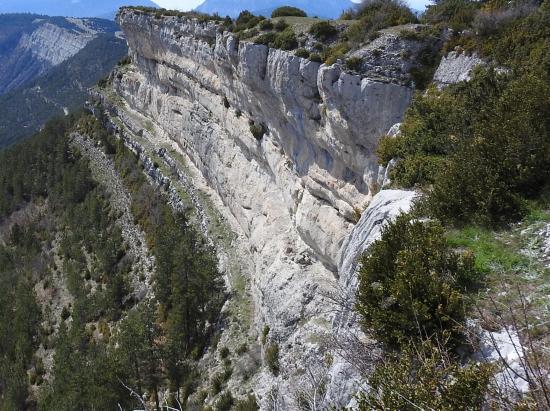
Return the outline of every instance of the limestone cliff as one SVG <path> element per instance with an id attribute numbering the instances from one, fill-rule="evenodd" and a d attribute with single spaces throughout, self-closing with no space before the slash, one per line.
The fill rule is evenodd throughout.
<path id="1" fill-rule="evenodd" d="M 117 17 L 129 44 L 132 63 L 112 73 L 110 88 L 102 91 L 100 97 L 108 109 L 113 127 L 131 144 L 139 141 L 141 153 L 151 147 L 152 156 L 170 151 L 184 158 L 195 187 L 204 186 L 219 210 L 232 223 L 232 229 L 245 243 L 247 264 L 240 265 L 250 282 L 251 299 L 254 306 L 251 333 L 258 335 L 265 325 L 269 326 L 268 341 L 280 346 L 281 374 L 275 378 L 267 369 L 256 375 L 250 384 L 263 401 L 281 401 L 283 408 L 294 409 L 295 395 L 275 395 L 279 393 L 294 393 L 304 382 L 305 369 L 315 369 L 331 379 L 331 388 L 326 394 L 326 403 L 345 404 L 353 393 L 353 384 L 342 389 L 342 382 L 351 374 L 350 365 L 336 360 L 325 366 L 322 360 L 331 349 L 329 342 L 334 336 L 337 310 L 329 296 L 338 286 L 339 279 L 353 275 L 353 266 L 341 271 L 342 247 L 353 228 L 360 214 L 369 204 L 378 190 L 379 170 L 375 154 L 378 139 L 401 120 L 414 91 L 405 82 L 378 75 L 374 77 L 346 72 L 340 64 L 328 66 L 297 57 L 291 53 L 237 40 L 231 33 L 221 31 L 215 23 L 175 17 L 156 18 L 152 15 L 124 8 Z M 414 196 L 408 193 L 389 195 L 383 191 L 365 214 L 368 227 L 374 227 L 408 207 Z M 250 385 L 236 384 L 237 393 Z"/>

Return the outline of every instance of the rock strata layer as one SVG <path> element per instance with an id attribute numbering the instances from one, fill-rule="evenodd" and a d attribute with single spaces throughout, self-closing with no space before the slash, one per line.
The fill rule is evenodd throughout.
<path id="1" fill-rule="evenodd" d="M 377 221 L 392 217 L 376 198 L 387 198 L 386 191 L 374 197 L 378 185 L 379 171 L 375 151 L 379 138 L 401 120 L 414 90 L 398 82 L 346 72 L 340 65 L 328 66 L 297 57 L 291 53 L 237 40 L 231 33 L 221 32 L 215 23 L 175 17 L 160 17 L 124 8 L 117 18 L 127 38 L 133 63 L 117 70 L 111 77 L 113 91 L 104 91 L 104 102 L 124 125 L 148 140 L 171 140 L 199 171 L 221 200 L 225 212 L 235 219 L 247 239 L 254 267 L 249 273 L 257 331 L 269 326 L 268 342 L 280 344 L 280 374 L 276 377 L 266 370 L 257 375 L 256 386 L 263 405 L 279 397 L 272 392 L 294 393 L 303 381 L 304 367 L 319 368 L 320 361 L 330 349 L 325 342 L 333 333 L 334 313 L 328 295 L 343 277 L 341 270 L 342 248 L 362 211 L 375 199 L 366 213 Z M 285 395 L 281 402 L 283 409 L 295 409 L 295 395 Z M 406 209 L 403 205 L 412 194 L 387 200 L 396 203 L 395 210 Z M 351 388 L 343 391 L 339 403 L 349 400 Z M 337 376 L 348 366 L 341 363 Z"/>

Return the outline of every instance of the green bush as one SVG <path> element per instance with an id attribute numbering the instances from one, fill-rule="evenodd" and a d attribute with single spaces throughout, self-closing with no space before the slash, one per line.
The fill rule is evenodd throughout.
<path id="1" fill-rule="evenodd" d="M 262 331 L 261 340 L 262 345 L 265 345 L 267 341 L 268 336 L 270 331 L 270 327 L 267 325 L 265 325 Z"/>
<path id="2" fill-rule="evenodd" d="M 256 16 L 247 10 L 243 10 L 239 15 L 235 21 L 233 25 L 233 32 L 237 33 L 245 30 L 252 29 L 262 21 L 260 17 Z"/>
<path id="3" fill-rule="evenodd" d="M 255 39 L 255 44 L 262 44 L 271 47 L 275 41 L 277 34 L 273 32 L 270 32 L 262 34 Z"/>
<path id="4" fill-rule="evenodd" d="M 334 45 L 325 49 L 323 53 L 324 63 L 328 65 L 333 65 L 336 61 L 344 58 L 346 54 L 350 51 L 350 46 L 346 43 L 338 43 Z"/>
<path id="5" fill-rule="evenodd" d="M 272 30 L 274 27 L 273 23 L 271 20 L 267 19 L 260 21 L 259 26 L 260 30 L 265 31 Z"/>
<path id="6" fill-rule="evenodd" d="M 526 73 L 516 78 L 489 70 L 476 72 L 470 82 L 455 85 L 442 91 L 431 90 L 426 94 L 417 96 L 407 112 L 401 128 L 402 133 L 394 143 L 382 138 L 379 152 L 383 164 L 393 157 L 402 159 L 393 172 L 394 182 L 408 186 L 419 185 L 432 185 L 427 203 L 431 214 L 444 221 L 500 225 L 519 219 L 524 213 L 525 199 L 536 198 L 550 182 L 550 103 L 546 97 L 550 91 L 550 84 L 538 66 L 532 73 Z"/>
<path id="7" fill-rule="evenodd" d="M 219 355 L 222 360 L 228 358 L 230 354 L 230 350 L 226 347 L 222 347 L 219 352 Z"/>
<path id="8" fill-rule="evenodd" d="M 320 21 L 322 22 L 315 23 L 310 27 L 309 32 L 312 35 L 318 40 L 322 42 L 325 42 L 330 39 L 334 37 L 338 34 L 338 30 L 330 22 L 326 21 Z"/>
<path id="9" fill-rule="evenodd" d="M 272 343 L 266 348 L 265 353 L 265 358 L 266 364 L 268 368 L 274 375 L 278 375 L 279 371 L 279 345 L 276 343 Z"/>
<path id="10" fill-rule="evenodd" d="M 361 57 L 351 57 L 346 60 L 345 64 L 347 69 L 354 71 L 360 71 L 362 66 L 363 60 Z"/>
<path id="11" fill-rule="evenodd" d="M 284 50 L 292 50 L 298 47 L 298 42 L 295 34 L 292 29 L 289 28 L 277 34 L 273 43 L 273 47 Z"/>
<path id="12" fill-rule="evenodd" d="M 494 372 L 494 367 L 490 364 L 480 364 L 472 363 L 462 366 L 442 347 L 429 342 L 413 346 L 407 346 L 403 352 L 391 354 L 378 365 L 368 380 L 369 392 L 359 397 L 359 411 L 376 410 L 412 410 L 416 409 L 431 410 L 478 410 L 483 408 L 484 402 L 489 390 L 489 384 Z"/>
<path id="13" fill-rule="evenodd" d="M 261 140 L 263 136 L 266 132 L 267 131 L 265 126 L 264 125 L 259 123 L 251 122 L 250 127 L 250 131 L 256 140 Z"/>
<path id="14" fill-rule="evenodd" d="M 406 4 L 400 0 L 369 0 L 363 2 L 358 6 L 353 14 L 349 14 L 345 17 L 353 17 L 356 21 L 348 27 L 344 34 L 345 39 L 355 44 L 358 44 L 370 39 L 369 36 L 373 33 L 385 28 L 410 23 L 415 23 L 417 20 L 415 15 Z"/>
<path id="15" fill-rule="evenodd" d="M 310 54 L 308 50 L 304 48 L 300 48 L 295 51 L 295 55 L 299 57 L 307 59 L 308 57 L 309 59 Z"/>
<path id="16" fill-rule="evenodd" d="M 284 7 L 279 7 L 274 10 L 271 15 L 272 18 L 290 16 L 303 17 L 307 17 L 307 13 L 300 9 L 295 7 L 287 6 L 282 6 Z"/>
<path id="17" fill-rule="evenodd" d="M 285 30 L 290 27 L 289 26 L 285 19 L 281 19 L 277 21 L 274 26 L 275 30 L 281 32 Z"/>
<path id="18" fill-rule="evenodd" d="M 230 391 L 226 391 L 219 397 L 215 404 L 215 410 L 218 411 L 230 411 L 234 403 L 234 399 Z"/>
<path id="19" fill-rule="evenodd" d="M 237 411 L 258 411 L 259 409 L 256 398 L 253 394 L 249 394 L 247 398 L 246 399 L 242 399 L 236 402 L 234 410 Z"/>
<path id="20" fill-rule="evenodd" d="M 309 57 L 310 60 L 314 62 L 322 63 L 323 61 L 322 56 L 320 54 L 316 53 L 311 53 Z"/>
<path id="21" fill-rule="evenodd" d="M 469 27 L 473 22 L 481 3 L 467 0 L 441 0 L 432 5 L 428 5 L 424 14 L 423 17 L 426 22 L 433 24 L 439 24 L 450 27 L 454 30 L 462 30 Z"/>
<path id="22" fill-rule="evenodd" d="M 474 258 L 470 255 L 460 255 L 454 252 L 446 241 L 443 228 L 437 222 L 421 222 L 408 215 L 402 215 L 384 228 L 381 239 L 374 243 L 367 254 L 362 257 L 357 296 L 357 309 L 361 317 L 363 325 L 381 342 L 390 347 L 398 347 L 411 340 L 434 336 L 449 337 L 452 343 L 459 341 L 465 318 L 465 303 L 464 292 L 474 287 L 480 276 L 474 266 Z"/>

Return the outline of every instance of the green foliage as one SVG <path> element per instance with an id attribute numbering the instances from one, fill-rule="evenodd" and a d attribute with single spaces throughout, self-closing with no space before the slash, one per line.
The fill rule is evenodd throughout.
<path id="1" fill-rule="evenodd" d="M 268 32 L 260 35 L 254 40 L 255 44 L 262 44 L 267 46 L 272 47 L 274 43 L 277 36 L 277 33 L 273 32 Z"/>
<path id="2" fill-rule="evenodd" d="M 318 53 L 311 53 L 309 57 L 310 60 L 314 62 L 321 63 L 323 62 L 322 56 Z"/>
<path id="3" fill-rule="evenodd" d="M 348 27 L 348 28 L 343 34 L 344 38 L 354 44 L 359 44 L 372 39 L 372 34 L 384 28 L 411 23 L 415 23 L 417 20 L 415 15 L 406 4 L 400 0 L 369 0 L 363 2 L 351 13 L 345 17 L 357 20 Z"/>
<path id="4" fill-rule="evenodd" d="M 360 57 L 351 57 L 346 60 L 345 64 L 347 69 L 354 71 L 360 71 L 363 63 L 363 59 Z"/>
<path id="5" fill-rule="evenodd" d="M 384 361 L 377 365 L 374 372 L 368 380 L 370 388 L 367 394 L 361 396 L 359 400 L 359 410 L 407 410 L 428 409 L 446 411 L 481 409 L 489 388 L 489 383 L 494 371 L 492 365 L 471 363 L 462 366 L 447 352 L 435 344 L 426 341 L 419 346 L 407 346 L 402 352 L 389 355 Z"/>
<path id="6" fill-rule="evenodd" d="M 277 21 L 274 26 L 275 30 L 281 32 L 289 28 L 289 26 L 285 19 L 281 19 Z"/>
<path id="7" fill-rule="evenodd" d="M 296 36 L 294 32 L 291 28 L 288 28 L 283 31 L 277 34 L 273 42 L 273 47 L 284 50 L 293 50 L 298 47 L 298 42 Z"/>
<path id="8" fill-rule="evenodd" d="M 360 283 L 357 294 L 357 309 L 361 316 L 363 324 L 380 341 L 391 347 L 399 347 L 412 338 L 421 339 L 436 336 L 449 336 L 454 343 L 459 340 L 461 333 L 460 325 L 465 321 L 465 303 L 464 293 L 473 287 L 479 279 L 479 274 L 474 265 L 474 258 L 470 255 L 459 255 L 453 251 L 445 238 L 443 228 L 436 222 L 423 222 L 413 219 L 408 215 L 402 215 L 384 228 L 382 238 L 371 246 L 368 253 L 362 257 L 359 278 Z"/>
<path id="9" fill-rule="evenodd" d="M 273 30 L 274 28 L 273 22 L 271 20 L 267 19 L 260 21 L 259 26 L 260 30 L 264 31 Z"/>
<path id="10" fill-rule="evenodd" d="M 481 3 L 468 0 L 441 0 L 432 5 L 428 5 L 422 18 L 427 22 L 433 24 L 439 24 L 447 26 L 455 30 L 462 30 L 470 26 L 473 22 Z"/>
<path id="11" fill-rule="evenodd" d="M 546 97 L 550 91 L 549 83 L 535 67 L 533 72 L 516 76 L 499 74 L 492 70 L 478 71 L 470 82 L 449 87 L 442 91 L 432 90 L 416 97 L 406 114 L 401 136 L 394 140 L 383 138 L 378 152 L 383 164 L 391 158 L 402 158 L 393 172 L 394 181 L 406 186 L 421 185 L 433 185 L 428 201 L 428 208 L 433 215 L 443 220 L 461 223 L 474 222 L 497 225 L 518 219 L 525 211 L 525 199 L 536 197 L 543 189 L 550 177 L 550 140 L 548 136 L 550 128 L 550 103 Z"/>
<path id="12" fill-rule="evenodd" d="M 279 7 L 274 10 L 271 15 L 272 18 L 290 16 L 303 17 L 307 17 L 307 13 L 300 9 L 295 7 L 287 6 L 282 6 L 284 7 Z"/>
<path id="13" fill-rule="evenodd" d="M 240 400 L 236 402 L 234 410 L 237 411 L 258 411 L 259 409 L 255 395 L 251 394 L 249 394 L 247 398 L 243 399 Z"/>
<path id="14" fill-rule="evenodd" d="M 295 55 L 299 57 L 307 59 L 308 57 L 309 59 L 310 54 L 308 50 L 304 48 L 300 48 L 295 51 Z"/>
<path id="15" fill-rule="evenodd" d="M 509 245 L 505 244 L 495 237 L 495 233 L 484 228 L 473 226 L 468 226 L 463 228 L 450 231 L 447 236 L 450 246 L 470 250 L 476 255 L 475 262 L 476 268 L 480 271 L 486 272 L 490 271 L 501 272 L 510 272 L 528 264 L 527 257 L 517 253 Z"/>
<path id="16" fill-rule="evenodd" d="M 262 124 L 251 121 L 249 125 L 250 129 L 250 131 L 256 140 L 261 140 L 267 131 L 266 127 Z"/>
<path id="17" fill-rule="evenodd" d="M 262 331 L 261 340 L 262 345 L 265 345 L 267 341 L 268 336 L 270 331 L 270 327 L 266 324 L 263 329 Z"/>
<path id="18" fill-rule="evenodd" d="M 350 51 L 350 47 L 348 43 L 337 43 L 329 47 L 325 48 L 323 55 L 324 63 L 328 65 L 334 64 L 338 60 L 343 59 L 346 54 Z"/>
<path id="19" fill-rule="evenodd" d="M 271 343 L 265 350 L 265 361 L 268 368 L 274 375 L 278 375 L 279 371 L 279 345 L 276 343 Z"/>
<path id="20" fill-rule="evenodd" d="M 315 23 L 310 27 L 309 32 L 312 35 L 318 40 L 322 42 L 325 42 L 334 37 L 338 34 L 338 30 L 328 21 L 322 21 Z"/>
<path id="21" fill-rule="evenodd" d="M 259 24 L 262 20 L 260 17 L 256 16 L 247 10 L 243 10 L 239 15 L 235 21 L 232 27 L 232 31 L 235 33 L 239 33 L 253 28 Z"/>
<path id="22" fill-rule="evenodd" d="M 220 396 L 216 402 L 214 407 L 216 411 L 230 411 L 234 403 L 234 399 L 230 391 L 226 391 Z"/>

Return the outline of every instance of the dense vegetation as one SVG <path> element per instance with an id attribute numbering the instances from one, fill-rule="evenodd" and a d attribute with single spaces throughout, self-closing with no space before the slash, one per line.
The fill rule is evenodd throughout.
<path id="1" fill-rule="evenodd" d="M 384 165 L 393 157 L 402 159 L 392 174 L 396 182 L 403 185 L 429 187 L 428 207 L 433 215 L 444 220 L 465 223 L 472 221 L 487 224 L 501 224 L 516 220 L 526 212 L 526 200 L 535 198 L 543 192 L 550 178 L 550 102 L 548 98 L 550 91 L 550 62 L 547 51 L 550 47 L 550 34 L 549 30 L 550 8 L 547 1 L 537 9 L 532 9 L 530 14 L 501 24 L 488 36 L 483 30 L 473 37 L 469 35 L 451 39 L 452 44 L 472 44 L 484 54 L 509 68 L 506 72 L 490 68 L 478 70 L 471 82 L 457 84 L 441 91 L 434 89 L 424 95 L 418 95 L 407 113 L 402 129 L 402 136 L 396 139 L 384 138 L 380 144 L 379 155 Z"/>
<path id="2" fill-rule="evenodd" d="M 272 18 L 289 16 L 306 17 L 307 17 L 307 13 L 304 11 L 296 7 L 286 6 L 282 6 L 284 7 L 279 7 L 274 10 L 271 15 Z"/>
<path id="3" fill-rule="evenodd" d="M 520 221 L 532 208 L 547 209 L 550 177 L 550 53 L 550 9 L 548 1 L 537 5 L 531 2 L 473 2 L 461 0 L 439 0 L 421 17 L 434 26 L 456 30 L 444 46 L 444 51 L 476 52 L 492 62 L 475 71 L 471 80 L 441 89 L 434 87 L 416 95 L 406 114 L 399 137 L 383 137 L 377 150 L 381 163 L 386 166 L 391 159 L 399 159 L 392 173 L 394 185 L 419 188 L 425 194 L 411 214 L 400 217 L 384 229 L 382 236 L 362 258 L 357 304 L 365 329 L 384 345 L 386 353 L 369 380 L 372 390 L 360 399 L 360 409 L 479 409 L 486 405 L 493 408 L 544 409 L 549 406 L 547 383 L 530 381 L 531 394 L 516 399 L 521 405 L 508 403 L 509 398 L 497 390 L 492 375 L 497 368 L 465 361 L 458 352 L 470 348 L 476 338 L 465 318 L 487 318 L 485 313 L 495 309 L 498 320 L 490 323 L 497 330 L 517 323 L 498 314 L 495 289 L 526 288 L 518 273 L 524 263 L 521 256 L 512 252 L 510 224 Z M 510 300 L 506 302 L 522 310 L 524 338 L 533 344 L 533 332 L 544 336 L 544 326 L 529 324 L 527 303 Z M 545 269 L 532 262 L 529 270 L 544 279 Z M 489 295 L 471 293 L 485 280 Z M 532 355 L 544 357 L 531 344 Z M 500 243 L 499 236 L 510 239 L 507 244 Z M 490 300 L 491 309 L 483 305 Z"/>
<path id="4" fill-rule="evenodd" d="M 3 109 L 0 113 L 0 147 L 5 147 L 23 138 L 30 136 L 41 128 L 47 120 L 53 116 L 62 115 L 65 110 L 72 111 L 81 108 L 88 97 L 87 89 L 94 85 L 114 67 L 127 53 L 126 42 L 110 34 L 104 34 L 93 40 L 76 55 L 52 69 L 48 73 L 26 85 L 0 96 L 0 105 Z"/>
<path id="5" fill-rule="evenodd" d="M 177 400 L 183 403 L 196 387 L 198 380 L 195 362 L 205 351 L 224 300 L 223 286 L 213 252 L 182 214 L 176 213 L 168 206 L 162 192 L 151 186 L 144 176 L 138 159 L 120 144 L 115 143 L 91 116 L 83 115 L 49 122 L 40 134 L 0 154 L 0 234 L 0 282 L 3 288 L 0 305 L 3 320 L 0 326 L 0 409 L 7 410 L 28 408 L 46 410 L 105 409 L 138 407 L 139 403 L 126 387 L 159 405 L 161 387 L 167 387 L 174 395 L 166 400 L 176 406 Z M 113 157 L 132 195 L 132 210 L 138 223 L 146 233 L 147 241 L 157 262 L 152 285 L 155 297 L 138 301 L 133 294 L 131 276 L 138 276 L 117 222 L 118 214 L 111 208 L 109 194 L 95 182 L 87 163 L 71 143 L 70 132 L 76 129 L 87 133 L 102 144 L 107 153 Z M 38 349 L 55 351 L 53 368 L 45 369 L 43 356 Z M 55 298 L 37 303 L 42 294 L 60 295 L 63 306 Z"/>

